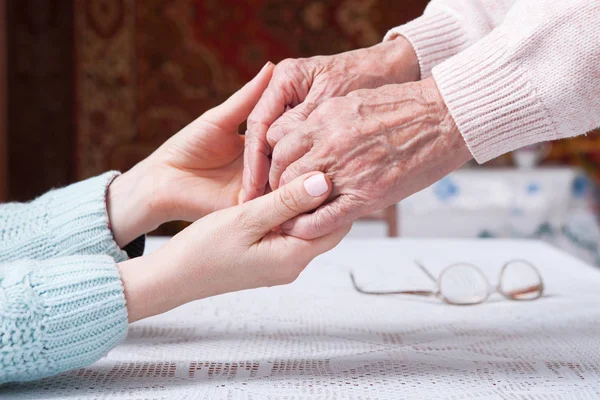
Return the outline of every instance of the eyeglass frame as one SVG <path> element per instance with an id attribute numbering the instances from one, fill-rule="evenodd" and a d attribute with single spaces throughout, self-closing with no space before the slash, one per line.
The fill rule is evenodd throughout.
<path id="1" fill-rule="evenodd" d="M 504 263 L 501 269 L 497 285 L 493 286 L 483 272 L 480 267 L 474 264 L 466 262 L 458 262 L 448 265 L 442 270 L 437 278 L 418 260 L 414 259 L 414 263 L 435 283 L 435 290 L 378 291 L 371 291 L 365 290 L 359 287 L 351 270 L 350 277 L 355 290 L 362 294 L 373 295 L 390 295 L 399 294 L 414 295 L 428 297 L 435 297 L 450 305 L 466 306 L 477 305 L 486 302 L 491 295 L 495 293 L 501 294 L 505 299 L 515 301 L 531 301 L 536 300 L 543 296 L 545 287 L 543 279 L 537 267 L 532 263 L 523 259 L 514 259 Z M 487 292 L 484 298 L 478 302 L 468 303 L 459 303 L 448 300 L 441 292 L 441 282 L 442 278 L 447 271 L 460 265 L 466 265 L 474 268 L 486 284 Z M 535 288 L 540 288 L 537 297 L 527 298 L 516 298 L 515 294 L 511 295 L 504 292 L 501 288 L 503 277 L 507 266 L 518 261 L 527 264 L 536 274 L 539 279 L 540 284 L 535 286 Z M 532 287 L 528 287 L 517 294 L 525 294 L 531 291 Z"/>

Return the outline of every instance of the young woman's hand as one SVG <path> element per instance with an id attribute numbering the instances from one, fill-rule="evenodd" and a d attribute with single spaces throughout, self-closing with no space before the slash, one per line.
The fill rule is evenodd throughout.
<path id="1" fill-rule="evenodd" d="M 196 222 L 171 239 L 168 243 L 152 254 L 118 264 L 124 286 L 130 322 L 164 312 L 190 301 L 229 292 L 259 287 L 291 283 L 313 258 L 337 245 L 350 229 L 349 224 L 319 239 L 305 240 L 280 233 L 277 228 L 283 223 L 322 204 L 331 192 L 331 182 L 322 172 L 312 172 L 299 177 L 277 190 L 247 203 L 213 213 Z"/>
<path id="2" fill-rule="evenodd" d="M 238 204 L 241 186 L 244 144 L 244 136 L 238 134 L 238 126 L 245 121 L 266 88 L 272 76 L 274 65 L 268 62 L 256 77 L 222 104 L 208 111 L 173 136 L 151 155 L 114 181 L 109 187 L 108 200 L 109 217 L 117 243 L 123 246 L 140 235 L 156 228 L 163 223 L 174 220 L 194 221 L 214 211 Z"/>

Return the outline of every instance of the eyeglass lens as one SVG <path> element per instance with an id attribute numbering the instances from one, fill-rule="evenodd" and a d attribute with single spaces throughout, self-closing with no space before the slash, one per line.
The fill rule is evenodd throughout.
<path id="1" fill-rule="evenodd" d="M 519 260 L 515 260 L 506 264 L 501 271 L 500 276 L 500 280 L 498 290 L 506 297 L 513 300 L 533 300 L 539 298 L 543 292 L 543 286 L 542 279 L 537 269 L 531 264 L 525 261 Z"/>
<path id="2" fill-rule="evenodd" d="M 445 269 L 440 276 L 438 281 L 440 294 L 445 301 L 452 304 L 463 305 L 477 304 L 485 301 L 489 294 L 489 284 L 486 278 L 478 268 L 469 264 L 456 264 Z"/>

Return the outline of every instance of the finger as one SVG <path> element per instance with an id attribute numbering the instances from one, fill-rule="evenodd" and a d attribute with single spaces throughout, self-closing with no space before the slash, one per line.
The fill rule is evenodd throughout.
<path id="1" fill-rule="evenodd" d="M 271 150 L 267 143 L 263 141 L 257 136 L 251 136 L 247 131 L 245 143 L 243 168 L 241 202 L 243 203 L 261 196 L 265 194 L 265 188 L 268 182 L 270 166 L 270 157 Z"/>
<path id="2" fill-rule="evenodd" d="M 242 184 L 244 192 L 244 201 L 251 200 L 263 194 L 265 186 L 268 180 L 268 173 L 270 164 L 268 158 L 271 153 L 271 148 L 266 140 L 267 131 L 274 121 L 283 114 L 288 106 L 294 106 L 303 101 L 310 89 L 301 83 L 306 82 L 306 78 L 300 69 L 296 68 L 293 60 L 283 60 L 276 68 L 267 88 L 248 117 L 248 127 L 244 160 L 244 170 Z"/>
<path id="3" fill-rule="evenodd" d="M 291 236 L 279 236 L 275 238 L 276 241 L 280 241 L 287 247 L 281 250 L 281 253 L 287 253 L 292 252 L 297 254 L 296 259 L 301 259 L 307 264 L 313 259 L 319 255 L 324 253 L 334 248 L 348 233 L 352 227 L 352 223 L 346 223 L 339 228 L 332 231 L 332 232 L 321 237 L 310 240 L 306 240 Z"/>
<path id="4" fill-rule="evenodd" d="M 307 240 L 317 238 L 326 235 L 335 230 L 355 220 L 359 215 L 359 210 L 354 208 L 348 196 L 341 195 L 332 202 L 318 208 L 314 213 L 301 215 L 281 225 L 281 231 L 288 235 Z"/>
<path id="5" fill-rule="evenodd" d="M 332 249 L 337 246 L 340 242 L 349 232 L 352 226 L 352 223 L 344 223 L 340 228 L 336 229 L 332 232 L 321 237 L 311 240 L 304 242 L 308 243 L 307 250 L 311 258 L 311 259 Z"/>
<path id="6" fill-rule="evenodd" d="M 269 180 L 270 186 L 274 189 L 278 189 L 281 176 L 288 167 L 291 164 L 298 160 L 310 150 L 312 145 L 304 136 L 299 133 L 295 133 L 285 136 L 277 145 L 273 151 L 269 175 Z M 312 171 L 314 169 L 311 169 L 304 172 Z M 293 177 L 301 175 L 301 173 Z"/>
<path id="7" fill-rule="evenodd" d="M 325 201 L 331 191 L 331 182 L 322 172 L 313 172 L 299 177 L 289 184 L 279 189 L 245 204 L 239 209 L 246 227 L 251 230 L 249 237 L 253 240 L 260 239 L 274 228 L 296 216 L 315 209 Z"/>
<path id="8" fill-rule="evenodd" d="M 317 104 L 312 102 L 304 102 L 296 107 L 288 110 L 271 125 L 267 132 L 267 141 L 273 150 L 276 145 L 284 136 L 298 128 L 298 123 L 304 122 L 313 111 L 317 108 Z"/>
<path id="9" fill-rule="evenodd" d="M 203 119 L 228 130 L 233 130 L 246 120 L 268 86 L 272 76 L 274 68 L 274 64 L 268 62 L 255 77 L 220 105 L 208 111 L 204 114 Z"/>
<path id="10" fill-rule="evenodd" d="M 351 228 L 351 224 L 347 224 L 327 235 L 313 240 L 305 240 L 277 233 L 271 233 L 260 239 L 256 244 L 260 244 L 267 253 L 267 258 L 271 258 L 276 257 L 280 259 L 281 267 L 276 270 L 265 270 L 261 273 L 271 281 L 270 286 L 277 284 L 290 283 L 294 281 L 304 269 L 315 257 L 328 251 L 335 247 L 347 234 Z"/>
<path id="11" fill-rule="evenodd" d="M 311 166 L 314 164 L 307 159 L 305 161 L 305 157 L 302 157 L 287 166 L 284 171 L 279 178 L 278 187 L 283 186 L 300 176 L 306 173 L 317 170 L 322 170 L 321 165 L 317 166 Z M 306 153 L 307 155 L 310 153 Z"/>

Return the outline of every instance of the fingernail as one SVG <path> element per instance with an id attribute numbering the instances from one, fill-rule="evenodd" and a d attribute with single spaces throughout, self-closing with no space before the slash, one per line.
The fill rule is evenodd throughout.
<path id="1" fill-rule="evenodd" d="M 268 67 L 268 66 L 272 64 L 269 60 L 261 69 L 261 71 Z"/>
<path id="2" fill-rule="evenodd" d="M 321 174 L 314 175 L 306 179 L 303 184 L 307 193 L 314 197 L 318 197 L 322 195 L 328 191 L 328 185 L 325 178 L 325 175 L 321 173 Z"/>

